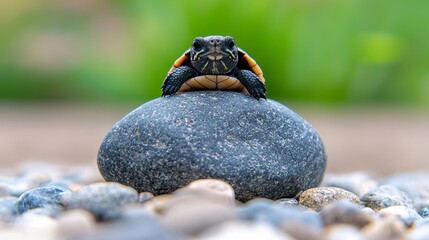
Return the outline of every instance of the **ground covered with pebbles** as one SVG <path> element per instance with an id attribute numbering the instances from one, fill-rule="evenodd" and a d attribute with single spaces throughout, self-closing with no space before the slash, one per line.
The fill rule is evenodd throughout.
<path id="1" fill-rule="evenodd" d="M 132 188 L 116 183 L 102 182 L 96 169 L 86 167 L 70 168 L 47 166 L 31 166 L 20 170 L 15 173 L 0 175 L 0 239 L 98 239 L 102 240 L 117 239 L 314 239 L 372 239 L 376 240 L 391 239 L 429 239 L 429 173 L 417 173 L 401 174 L 379 179 L 362 172 L 326 176 L 321 187 L 313 188 L 303 192 L 295 198 L 271 200 L 267 199 L 254 199 L 245 203 L 235 200 L 234 191 L 230 185 L 224 182 L 212 179 L 198 180 L 170 194 L 155 196 L 148 192 L 139 193 Z"/>

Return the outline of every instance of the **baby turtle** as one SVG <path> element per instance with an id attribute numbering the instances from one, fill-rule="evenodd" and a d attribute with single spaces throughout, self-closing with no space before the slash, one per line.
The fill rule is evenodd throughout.
<path id="1" fill-rule="evenodd" d="M 257 99 L 263 98 L 266 99 L 266 92 L 265 81 L 262 71 L 256 62 L 244 51 L 237 46 L 233 38 L 229 36 L 208 36 L 206 37 L 196 37 L 193 42 L 191 48 L 175 61 L 168 73 L 162 86 L 162 96 L 166 96 L 188 91 L 199 90 L 224 90 L 241 92 L 252 96 Z"/>

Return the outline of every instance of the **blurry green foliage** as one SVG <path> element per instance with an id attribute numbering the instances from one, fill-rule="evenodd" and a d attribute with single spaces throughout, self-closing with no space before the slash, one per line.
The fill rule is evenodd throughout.
<path id="1" fill-rule="evenodd" d="M 175 60 L 189 47 L 195 36 L 218 35 L 232 35 L 239 46 L 249 53 L 260 65 L 267 81 L 268 97 L 283 100 L 311 101 L 345 103 L 369 103 L 382 102 L 426 105 L 429 101 L 429 29 L 428 24 L 429 0 L 297 0 L 293 1 L 273 0 L 260 1 L 256 0 L 179 1 L 175 0 L 153 1 L 130 0 L 126 1 L 76 0 L 29 0 L 25 1 L 5 0 L 0 3 L 0 99 L 53 100 L 148 100 L 160 96 L 160 87 L 167 71 Z"/>

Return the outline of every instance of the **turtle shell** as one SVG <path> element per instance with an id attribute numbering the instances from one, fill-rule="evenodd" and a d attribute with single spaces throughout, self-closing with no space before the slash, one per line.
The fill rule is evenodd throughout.
<path id="1" fill-rule="evenodd" d="M 224 90 L 235 91 L 244 93 L 249 94 L 249 93 L 243 84 L 236 78 L 231 76 L 225 75 L 202 75 L 195 77 L 191 78 L 184 83 L 178 91 L 178 93 L 190 91 L 195 90 Z M 260 82 L 265 85 L 265 80 L 261 69 L 254 59 L 251 58 L 246 52 L 239 48 L 238 49 L 238 54 L 239 60 L 236 66 L 240 69 L 246 69 L 251 71 L 256 74 Z M 169 75 L 177 68 L 184 65 L 191 65 L 190 60 L 190 50 L 187 50 L 184 54 L 175 61 L 173 65 L 170 69 L 167 75 Z"/>

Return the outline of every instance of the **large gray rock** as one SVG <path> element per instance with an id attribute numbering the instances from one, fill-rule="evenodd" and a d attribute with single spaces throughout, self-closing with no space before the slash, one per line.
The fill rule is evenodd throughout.
<path id="1" fill-rule="evenodd" d="M 208 178 L 222 179 L 233 186 L 238 200 L 246 201 L 256 197 L 275 199 L 291 197 L 306 189 L 319 185 L 325 171 L 326 159 L 323 143 L 313 127 L 298 115 L 283 105 L 271 100 L 257 100 L 241 93 L 222 91 L 204 91 L 202 92 L 189 92 L 147 102 L 127 115 L 112 128 L 105 138 L 99 150 L 98 165 L 102 176 L 108 181 L 114 181 L 134 187 L 139 191 L 146 191 L 158 194 L 169 193 L 197 179 Z"/>

